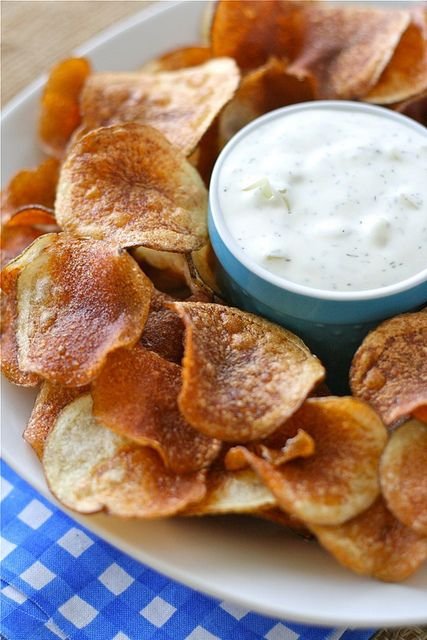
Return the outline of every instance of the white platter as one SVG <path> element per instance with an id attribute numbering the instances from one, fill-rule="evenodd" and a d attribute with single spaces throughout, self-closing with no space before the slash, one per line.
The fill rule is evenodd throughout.
<path id="1" fill-rule="evenodd" d="M 306 623 L 335 626 L 370 627 L 421 624 L 427 623 L 427 566 L 402 585 L 386 584 L 356 576 L 342 568 L 315 543 L 307 543 L 275 526 L 248 518 L 233 517 L 137 522 L 123 521 L 104 516 L 80 517 L 70 515 L 103 538 L 139 560 L 183 583 L 224 600 L 233 601 L 244 609 Z M 79 50 L 79 54 L 87 54 L 97 70 L 128 70 L 137 68 L 146 60 L 176 46 L 198 41 L 201 18 L 206 2 L 161 2 L 108 30 Z M 20 168 L 35 165 L 39 157 L 35 136 L 38 102 L 43 79 L 35 82 L 8 105 L 3 115 L 2 175 L 3 183 Z M 21 436 L 31 409 L 34 392 L 17 388 L 3 380 L 2 387 L 2 445 L 4 459 L 41 493 L 52 499 L 47 489 L 38 460 Z"/>

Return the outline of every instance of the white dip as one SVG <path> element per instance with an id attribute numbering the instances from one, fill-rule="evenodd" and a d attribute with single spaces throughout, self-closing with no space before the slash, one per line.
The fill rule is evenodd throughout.
<path id="1" fill-rule="evenodd" d="M 286 280 L 324 290 L 356 291 L 381 287 L 402 281 L 427 267 L 427 136 L 407 125 L 380 115 L 324 107 L 297 112 L 272 119 L 251 130 L 236 143 L 225 158 L 218 177 L 219 203 L 228 228 L 242 250 L 259 265 Z"/>

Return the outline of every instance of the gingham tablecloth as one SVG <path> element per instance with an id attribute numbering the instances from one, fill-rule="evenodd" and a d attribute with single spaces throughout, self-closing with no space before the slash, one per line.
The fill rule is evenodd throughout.
<path id="1" fill-rule="evenodd" d="M 1 637 L 7 640 L 136 640 L 367 640 L 374 631 L 316 628 L 270 618 L 203 595 L 156 572 L 119 551 L 78 524 L 33 489 L 2 461 L 1 468 L 1 508 L 2 526 L 1 549 Z"/>

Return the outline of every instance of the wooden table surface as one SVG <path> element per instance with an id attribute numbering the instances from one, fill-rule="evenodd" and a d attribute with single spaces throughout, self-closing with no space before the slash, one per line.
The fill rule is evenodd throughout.
<path id="1" fill-rule="evenodd" d="M 48 71 L 54 62 L 71 54 L 72 50 L 102 30 L 112 25 L 117 21 L 141 10 L 151 2 L 147 0 L 29 0 L 2 0 L 2 105 L 6 104 L 10 99 L 30 82 L 41 74 Z M 382 630 L 375 635 L 375 640 L 427 640 L 427 627 L 414 627 L 402 629 Z"/>

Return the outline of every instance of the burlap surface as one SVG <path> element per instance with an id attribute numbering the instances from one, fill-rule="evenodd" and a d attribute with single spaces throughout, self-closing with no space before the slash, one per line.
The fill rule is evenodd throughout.
<path id="1" fill-rule="evenodd" d="M 112 25 L 121 19 L 139 11 L 149 4 L 148 0 L 31 0 L 1 0 L 2 24 L 2 103 L 4 104 L 30 82 L 44 72 L 48 71 L 53 62 L 69 55 L 72 50 L 103 29 Z M 375 640 L 427 640 L 427 627 L 415 627 L 397 630 L 382 630 L 376 634 Z"/>
<path id="2" fill-rule="evenodd" d="M 118 1 L 90 0 L 73 0 L 29 1 L 1 0 L 2 24 L 2 103 L 4 104 L 30 82 L 49 69 L 54 62 L 69 55 L 73 49 L 83 43 L 103 29 L 112 25 L 124 18 L 143 9 L 150 2 L 143 0 L 122 0 Z"/>

